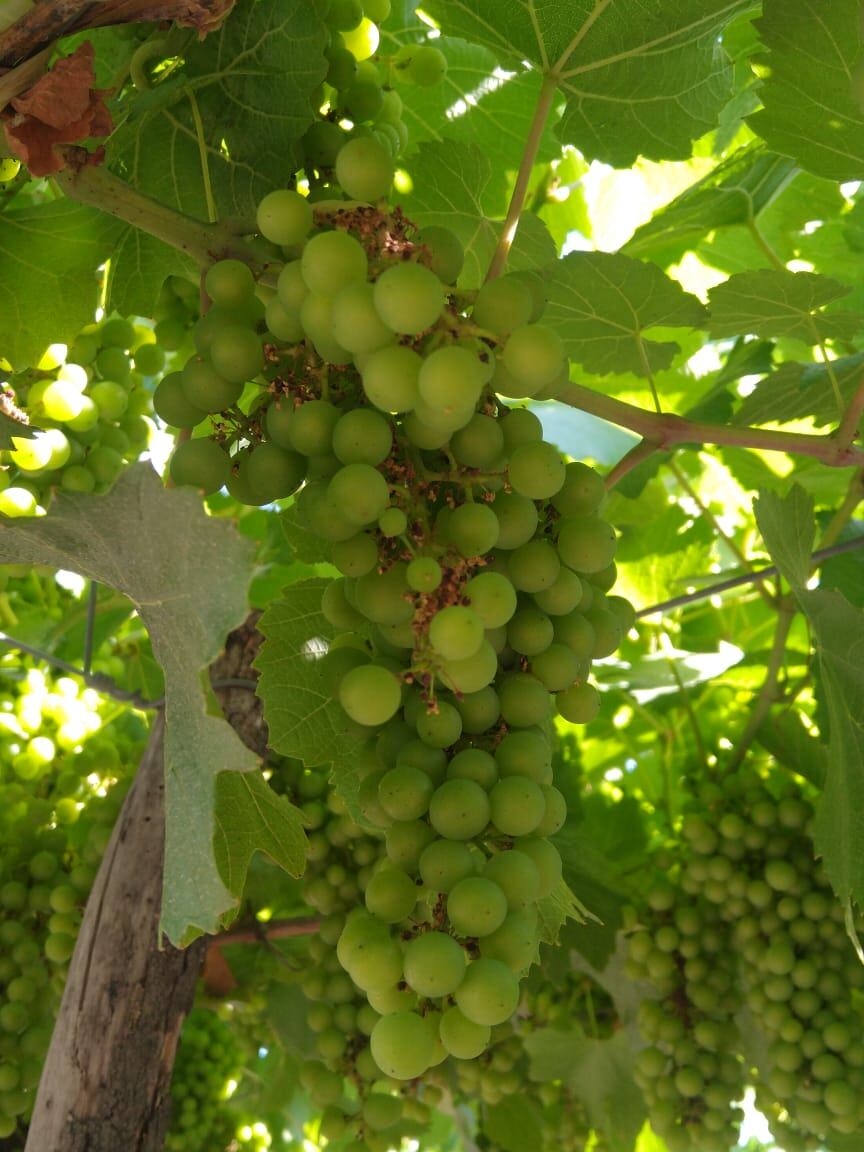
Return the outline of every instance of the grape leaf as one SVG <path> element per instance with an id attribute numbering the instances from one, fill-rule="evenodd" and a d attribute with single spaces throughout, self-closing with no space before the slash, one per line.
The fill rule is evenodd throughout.
<path id="1" fill-rule="evenodd" d="M 534 1152 L 543 1145 L 542 1113 L 538 1104 L 527 1095 L 506 1097 L 497 1104 L 488 1107 L 483 1118 L 482 1125 L 483 1132 L 496 1148 L 500 1148 L 505 1152 Z"/>
<path id="2" fill-rule="evenodd" d="M 281 754 L 298 759 L 310 766 L 333 764 L 334 782 L 347 798 L 357 789 L 356 753 L 368 739 L 368 731 L 350 720 L 327 688 L 320 661 L 335 631 L 321 612 L 321 595 L 328 581 L 313 579 L 291 585 L 282 599 L 271 604 L 257 624 L 265 639 L 254 665 L 261 674 L 257 691 L 263 703 L 271 747 Z"/>
<path id="3" fill-rule="evenodd" d="M 618 166 L 628 166 L 640 155 L 654 159 L 690 157 L 690 142 L 713 127 L 731 91 L 732 71 L 724 52 L 718 46 L 718 34 L 733 17 L 751 6 L 746 0 L 649 0 L 639 5 L 638 18 L 623 18 L 620 7 L 605 0 L 556 0 L 540 5 L 524 0 L 427 0 L 422 7 L 441 23 L 442 31 L 486 46 L 506 69 L 517 69 L 524 60 L 545 75 L 553 76 L 568 101 L 557 132 L 563 142 L 575 144 L 584 155 Z"/>
<path id="4" fill-rule="evenodd" d="M 215 781 L 214 846 L 219 872 L 228 890 L 239 899 L 243 893 L 250 860 L 256 851 L 260 851 L 294 877 L 300 876 L 305 868 L 306 848 L 303 813 L 286 798 L 275 793 L 261 774 L 256 772 L 229 772 L 220 772 Z"/>
<path id="5" fill-rule="evenodd" d="M 557 944 L 561 930 L 566 922 L 571 919 L 580 924 L 585 924 L 589 919 L 599 923 L 598 919 L 578 898 L 572 891 L 564 879 L 560 879 L 551 894 L 538 903 L 537 908 L 541 941 L 550 944 Z"/>
<path id="6" fill-rule="evenodd" d="M 635 1054 L 628 1035 L 622 1031 L 607 1039 L 592 1039 L 577 1029 L 565 1030 L 546 1028 L 536 1030 L 525 1037 L 524 1044 L 530 1060 L 530 1077 L 537 1081 L 562 1080 L 585 1103 L 591 1123 L 605 1134 L 613 1151 L 631 1149 L 646 1117 L 644 1100 L 633 1079 Z"/>
<path id="7" fill-rule="evenodd" d="M 110 586 L 131 599 L 148 631 L 154 652 L 166 675 L 166 838 L 162 925 L 169 938 L 178 945 L 198 933 L 216 931 L 222 915 L 235 904 L 220 877 L 214 853 L 214 780 L 221 771 L 247 771 L 257 763 L 225 721 L 206 714 L 200 673 L 218 653 L 228 632 L 243 620 L 247 611 L 245 591 L 254 548 L 237 535 L 231 523 L 207 517 L 196 494 L 184 489 L 166 490 L 150 465 L 140 464 L 129 468 L 105 496 L 62 494 L 45 517 L 0 522 L 0 562 L 36 564 L 71 570 Z"/>
<path id="8" fill-rule="evenodd" d="M 864 317 L 854 312 L 822 312 L 825 306 L 848 294 L 852 289 L 838 281 L 818 274 L 775 269 L 740 272 L 709 291 L 710 332 L 713 337 L 738 336 L 748 333 L 764 337 L 792 337 L 812 346 L 827 339 L 849 339 L 864 323 Z"/>
<path id="9" fill-rule="evenodd" d="M 801 609 L 807 615 L 819 664 L 820 680 L 828 717 L 827 741 L 828 755 L 825 787 L 816 814 L 814 841 L 838 898 L 844 903 L 851 899 L 864 904 L 864 712 L 864 612 L 850 604 L 838 591 L 805 588 L 814 533 L 813 500 L 796 484 L 784 499 L 772 493 L 761 493 L 755 507 L 757 523 L 774 561 L 791 585 Z"/>
<path id="10" fill-rule="evenodd" d="M 110 255 L 124 226 L 104 213 L 63 199 L 18 210 L 5 210 L 0 217 L 0 257 L 5 271 L 0 283 L 0 351 L 13 367 L 23 368 L 34 365 L 50 343 L 71 343 L 82 327 L 93 321 L 99 298 L 98 268 Z"/>
<path id="11" fill-rule="evenodd" d="M 323 54 L 326 34 L 317 6 L 301 0 L 242 0 L 219 30 L 187 49 L 183 73 L 139 96 L 127 108 L 127 122 L 113 135 L 108 152 L 108 164 L 140 191 L 199 220 L 209 218 L 192 99 L 203 123 L 203 139 L 215 206 L 220 217 L 253 214 L 257 201 L 272 188 L 283 185 L 287 174 L 302 165 L 298 141 L 315 116 L 310 94 L 322 82 L 327 66 Z M 167 272 L 180 271 L 178 256 L 159 274 L 159 257 L 166 255 L 161 243 L 127 236 L 116 256 L 114 273 L 119 295 L 127 308 L 147 313 Z"/>
<path id="12" fill-rule="evenodd" d="M 628 255 L 652 258 L 666 265 L 679 259 L 697 240 L 718 229 L 755 220 L 763 209 L 785 188 L 796 172 L 795 164 L 790 159 L 776 155 L 757 145 L 737 151 L 655 214 L 650 221 L 638 228 L 622 250 Z"/>
<path id="13" fill-rule="evenodd" d="M 493 171 L 489 160 L 476 146 L 449 141 L 427 142 L 403 162 L 414 183 L 413 194 L 405 199 L 406 213 L 419 225 L 437 224 L 447 227 L 459 236 L 465 250 L 465 263 L 458 283 L 463 288 L 476 288 L 483 282 L 498 240 L 501 225 L 487 218 L 485 204 Z M 536 269 L 554 260 L 556 252 L 554 243 L 539 218 L 526 213 L 521 219 L 507 262 L 510 270 Z"/>
<path id="14" fill-rule="evenodd" d="M 858 179 L 864 176 L 864 111 L 862 107 L 862 42 L 859 0 L 831 0 L 830 5 L 807 0 L 790 5 L 783 0 L 764 0 L 762 17 L 755 24 L 767 54 L 764 60 L 764 78 L 760 90 L 763 108 L 749 118 L 750 125 L 774 150 L 793 157 L 808 171 L 840 181 Z"/>
<path id="15" fill-rule="evenodd" d="M 680 346 L 670 341 L 661 342 L 645 338 L 645 330 L 654 327 L 692 327 L 706 324 L 707 313 L 699 301 L 687 293 L 657 266 L 622 255 L 599 252 L 572 252 L 549 268 L 547 274 L 548 302 L 543 322 L 557 330 L 564 341 L 569 357 L 593 373 L 632 372 L 640 376 L 669 366 Z"/>
<path id="16" fill-rule="evenodd" d="M 832 372 L 844 401 L 849 403 L 860 384 L 864 367 L 864 352 L 831 361 L 830 369 L 823 363 L 802 363 L 787 361 L 759 381 L 750 395 L 745 398 L 732 418 L 733 424 L 785 423 L 809 417 L 818 425 L 837 422 L 839 417 L 837 400 L 831 380 Z"/>

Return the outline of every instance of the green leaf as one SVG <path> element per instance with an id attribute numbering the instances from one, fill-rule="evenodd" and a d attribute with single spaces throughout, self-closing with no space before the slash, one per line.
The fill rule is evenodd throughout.
<path id="1" fill-rule="evenodd" d="M 166 489 L 148 464 L 130 467 L 105 496 L 61 494 L 44 518 L 0 522 L 0 562 L 34 564 L 72 570 L 124 593 L 133 602 L 149 634 L 154 653 L 165 673 L 166 844 L 162 926 L 171 941 L 180 944 L 199 932 L 214 932 L 234 901 L 220 878 L 214 853 L 214 784 L 220 771 L 247 771 L 257 763 L 225 721 L 206 714 L 200 672 L 218 655 L 227 633 L 243 620 L 247 611 L 245 590 L 253 554 L 252 546 L 240 538 L 229 522 L 208 517 L 195 493 L 181 489 Z"/>
<path id="2" fill-rule="evenodd" d="M 548 269 L 548 303 L 543 322 L 558 330 L 572 359 L 592 373 L 632 372 L 640 376 L 669 366 L 679 346 L 672 341 L 660 342 L 645 338 L 645 330 L 654 327 L 693 327 L 706 324 L 708 314 L 698 300 L 689 295 L 657 266 L 622 255 L 599 252 L 573 252 Z"/>
<path id="3" fill-rule="evenodd" d="M 238 899 L 242 896 L 250 861 L 256 851 L 261 851 L 292 876 L 299 877 L 305 869 L 306 845 L 303 813 L 285 797 L 275 793 L 260 773 L 221 772 L 215 779 L 215 853 L 220 875 L 229 891 Z"/>
<path id="4" fill-rule="evenodd" d="M 608 1039 L 598 1040 L 586 1036 L 579 1030 L 539 1029 L 525 1037 L 524 1045 L 530 1057 L 530 1078 L 541 1081 L 563 1080 L 585 1104 L 592 1125 L 606 1135 L 611 1149 L 620 1152 L 631 1149 L 646 1117 L 644 1100 L 633 1078 L 635 1052 L 626 1033 L 622 1031 Z"/>
<path id="5" fill-rule="evenodd" d="M 112 137 L 108 151 L 108 164 L 135 187 L 162 203 L 203 221 L 209 217 L 192 97 L 200 114 L 209 175 L 218 216 L 251 216 L 259 199 L 274 187 L 283 186 L 289 174 L 303 164 L 298 141 L 315 117 L 310 95 L 323 79 L 327 68 L 323 53 L 326 34 L 317 6 L 304 0 L 241 0 L 219 30 L 187 48 L 183 73 L 142 94 L 127 107 L 127 120 Z M 157 241 L 128 234 L 116 255 L 114 271 L 118 295 L 114 306 L 151 306 L 162 280 L 170 271 L 183 273 L 184 259 L 173 253 L 165 266 L 166 248 Z"/>
<path id="6" fill-rule="evenodd" d="M 849 293 L 851 288 L 833 279 L 813 273 L 773 269 L 738 273 L 709 292 L 710 332 L 713 337 L 739 336 L 747 332 L 764 337 L 793 337 L 811 346 L 827 339 L 848 339 L 861 327 L 864 317 L 852 312 L 823 313 L 821 309 Z"/>
<path id="7" fill-rule="evenodd" d="M 649 222 L 639 227 L 623 249 L 628 255 L 657 259 L 665 265 L 679 259 L 697 240 L 718 229 L 755 220 L 765 207 L 785 188 L 796 172 L 794 162 L 755 145 L 737 151 L 655 214 Z"/>
<path id="8" fill-rule="evenodd" d="M 482 1130 L 495 1147 L 507 1152 L 536 1152 L 543 1145 L 543 1121 L 541 1109 L 537 1103 L 529 1097 L 523 1095 L 506 1097 L 499 1103 L 486 1108 L 482 1123 Z"/>
<path id="9" fill-rule="evenodd" d="M 507 69 L 527 61 L 541 73 L 554 75 L 568 102 L 557 132 L 564 143 L 573 143 L 586 155 L 619 167 L 628 166 L 640 155 L 654 159 L 690 157 L 691 142 L 713 127 L 730 93 L 732 74 L 725 53 L 718 48 L 718 34 L 735 15 L 751 6 L 746 0 L 654 0 L 639 5 L 638 18 L 622 19 L 619 7 L 602 0 L 574 0 L 538 5 L 527 0 L 426 0 L 422 7 L 441 23 L 443 31 L 485 45 Z"/>
<path id="10" fill-rule="evenodd" d="M 861 101 L 862 76 L 861 63 L 862 43 L 859 0 L 832 0 L 828 5 L 807 0 L 791 5 L 782 0 L 764 0 L 762 16 L 755 24 L 767 53 L 763 62 L 764 79 L 759 93 L 764 107 L 749 118 L 751 126 L 774 150 L 793 157 L 810 172 L 839 181 L 858 179 L 864 176 L 864 118 Z"/>
<path id="11" fill-rule="evenodd" d="M 787 361 L 759 381 L 750 395 L 745 398 L 732 418 L 734 424 L 786 423 L 809 417 L 818 425 L 837 422 L 839 418 L 838 405 L 832 381 L 832 374 L 844 402 L 849 403 L 860 384 L 864 362 L 864 352 L 830 361 L 830 368 L 823 363 L 802 363 Z"/>
<path id="12" fill-rule="evenodd" d="M 98 270 L 111 253 L 124 227 L 106 214 L 63 199 L 15 211 L 9 210 L 0 214 L 0 259 L 5 271 L 0 283 L 0 346 L 4 358 L 17 368 L 34 366 L 50 343 L 71 343 L 85 324 L 93 322 L 100 294 Z"/>
<path id="13" fill-rule="evenodd" d="M 774 561 L 792 586 L 800 605 L 808 619 L 819 664 L 820 679 L 828 717 L 828 768 L 825 786 L 816 815 L 814 841 L 838 898 L 844 903 L 851 899 L 864 904 L 864 715 L 864 614 L 836 591 L 807 589 L 805 583 L 809 568 L 806 562 L 813 539 L 812 501 L 795 485 L 785 499 L 769 493 L 761 496 L 756 507 L 757 523 Z"/>
<path id="14" fill-rule="evenodd" d="M 501 226 L 485 216 L 485 202 L 493 170 L 488 159 L 476 146 L 449 141 L 424 143 L 403 162 L 413 181 L 413 193 L 405 199 L 406 214 L 419 225 L 442 224 L 459 236 L 465 250 L 465 263 L 458 282 L 462 288 L 475 288 L 482 284 L 497 244 Z M 508 260 L 509 270 L 540 268 L 555 258 L 555 245 L 542 222 L 535 216 L 528 214 L 522 216 Z"/>
<path id="15" fill-rule="evenodd" d="M 561 930 L 567 921 L 571 919 L 582 925 L 591 920 L 600 923 L 598 919 L 578 898 L 572 891 L 565 880 L 560 879 L 550 895 L 539 902 L 537 906 L 541 943 L 557 944 Z"/>
<path id="16" fill-rule="evenodd" d="M 813 501 L 800 486 L 794 485 L 785 499 L 781 499 L 772 493 L 761 493 L 754 505 L 754 510 L 759 528 L 771 556 L 781 573 L 797 591 L 805 585 L 808 579 L 815 536 Z"/>
<path id="17" fill-rule="evenodd" d="M 350 794 L 359 780 L 356 765 L 356 753 L 369 740 L 369 732 L 349 719 L 327 688 L 320 660 L 335 632 L 321 611 L 321 595 L 328 581 L 314 579 L 290 585 L 281 600 L 270 605 L 257 624 L 265 639 L 254 665 L 261 674 L 257 692 L 262 700 L 272 748 L 283 755 L 299 759 L 309 766 L 334 764 L 334 780 Z"/>

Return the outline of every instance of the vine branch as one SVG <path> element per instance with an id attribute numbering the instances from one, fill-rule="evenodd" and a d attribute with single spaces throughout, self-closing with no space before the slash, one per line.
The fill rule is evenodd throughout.
<path id="1" fill-rule="evenodd" d="M 530 177 L 557 88 L 557 77 L 552 74 L 544 77 L 505 219 L 486 277 L 487 282 L 496 278 L 502 274 L 518 227 L 519 220 L 525 204 Z"/>
<path id="2" fill-rule="evenodd" d="M 691 420 L 671 413 L 655 413 L 598 392 L 583 385 L 567 382 L 543 397 L 557 400 L 615 424 L 635 431 L 659 450 L 666 449 L 679 444 L 707 444 L 743 447 L 812 457 L 831 467 L 864 466 L 864 451 L 850 444 L 845 444 L 832 435 L 814 435 L 778 431 L 750 426 L 738 427 Z"/>

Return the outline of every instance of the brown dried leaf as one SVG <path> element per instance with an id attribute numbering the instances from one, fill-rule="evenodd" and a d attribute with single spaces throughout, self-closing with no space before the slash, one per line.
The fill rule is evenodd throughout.
<path id="1" fill-rule="evenodd" d="M 94 89 L 93 46 L 86 41 L 69 56 L 61 59 L 24 94 L 12 100 L 13 113 L 5 116 L 5 134 L 11 151 L 23 161 L 33 176 L 44 176 L 61 170 L 67 164 L 59 145 L 108 135 L 113 127 L 110 113 L 104 102 L 108 90 Z M 90 163 L 101 163 L 101 149 L 87 157 Z"/>

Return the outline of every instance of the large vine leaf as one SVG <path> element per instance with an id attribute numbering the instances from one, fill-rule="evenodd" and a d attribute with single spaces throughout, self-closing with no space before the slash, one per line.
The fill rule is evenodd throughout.
<path id="1" fill-rule="evenodd" d="M 315 116 L 310 94 L 322 82 L 327 67 L 323 52 L 326 36 L 318 6 L 305 0 L 241 0 L 220 30 L 188 48 L 182 72 L 140 96 L 131 106 L 126 123 L 113 135 L 108 154 L 109 165 L 138 189 L 168 205 L 201 220 L 209 216 L 200 148 L 204 148 L 216 208 L 220 216 L 253 214 L 256 202 L 273 187 L 280 186 L 301 163 L 299 140 Z M 167 271 L 181 270 L 158 265 L 166 250 L 158 241 L 127 238 L 116 254 L 115 279 L 125 307 L 147 310 Z M 194 110 L 200 114 L 203 136 L 199 142 Z"/>
<path id="2" fill-rule="evenodd" d="M 215 852 L 220 874 L 228 890 L 238 899 L 242 896 L 250 862 L 256 851 L 261 851 L 292 876 L 300 876 L 304 870 L 306 854 L 306 838 L 304 832 L 304 815 L 286 797 L 275 793 L 261 774 L 254 772 L 243 773 L 221 772 L 216 778 L 215 793 Z"/>
<path id="3" fill-rule="evenodd" d="M 349 802 L 360 780 L 356 762 L 358 751 L 368 739 L 368 731 L 350 720 L 329 692 L 320 661 L 335 632 L 321 611 L 321 598 L 327 580 L 311 579 L 291 585 L 283 599 L 272 603 L 259 620 L 258 627 L 265 639 L 255 663 L 260 675 L 257 691 L 262 701 L 271 747 L 280 754 L 298 759 L 310 766 L 333 765 L 336 786 Z"/>
<path id="4" fill-rule="evenodd" d="M 698 240 L 717 229 L 747 223 L 757 218 L 794 177 L 797 168 L 792 160 L 769 152 L 757 145 L 734 153 L 654 215 L 650 221 L 640 227 L 623 249 L 628 255 L 646 257 L 668 264 L 676 260 Z"/>
<path id="5" fill-rule="evenodd" d="M 732 74 L 728 59 L 718 44 L 718 35 L 733 17 L 750 7 L 748 0 L 647 0 L 630 19 L 613 0 L 553 0 L 542 5 L 526 0 L 430 0 L 422 6 L 441 22 L 443 31 L 485 45 L 507 69 L 526 61 L 543 74 L 554 76 L 567 101 L 557 132 L 563 142 L 576 144 L 585 155 L 624 167 L 641 155 L 654 159 L 690 157 L 690 142 L 712 128 L 730 94 Z"/>
<path id="6" fill-rule="evenodd" d="M 83 326 L 93 320 L 99 297 L 98 268 L 110 255 L 124 227 L 114 219 L 91 208 L 60 200 L 17 210 L 7 210 L 0 215 L 0 260 L 4 269 L 0 284 L 0 356 L 17 368 L 34 365 L 50 343 L 71 342 Z"/>
<path id="7" fill-rule="evenodd" d="M 764 337 L 792 337 L 812 346 L 827 339 L 849 339 L 864 323 L 864 316 L 850 311 L 822 312 L 825 306 L 850 293 L 850 287 L 831 278 L 808 272 L 794 272 L 777 268 L 738 273 L 709 292 L 709 305 L 711 313 L 710 332 L 713 337 L 736 336 L 749 333 Z"/>
<path id="8" fill-rule="evenodd" d="M 864 110 L 862 106 L 862 41 L 859 0 L 832 0 L 828 4 L 813 0 L 800 0 L 791 6 L 783 0 L 764 0 L 762 17 L 755 23 L 762 42 L 767 50 L 765 74 L 760 93 L 764 108 L 750 117 L 750 125 L 775 150 L 794 157 L 803 167 L 816 174 L 841 181 L 864 177 Z"/>
<path id="9" fill-rule="evenodd" d="M 476 288 L 482 283 L 498 241 L 501 225 L 486 216 L 487 189 L 492 177 L 492 167 L 488 158 L 476 146 L 449 141 L 424 143 L 404 162 L 414 182 L 413 194 L 405 200 L 406 213 L 417 223 L 423 225 L 438 224 L 447 227 L 459 236 L 465 250 L 465 263 L 458 282 L 462 288 Z M 509 270 L 535 269 L 555 259 L 555 246 L 543 223 L 534 215 L 526 214 L 521 219 L 508 259 Z"/>
<path id="10" fill-rule="evenodd" d="M 735 424 L 785 423 L 809 417 L 818 425 L 837 422 L 839 416 L 837 399 L 832 382 L 833 377 L 844 403 L 849 403 L 861 382 L 864 371 L 864 352 L 830 361 L 830 367 L 823 363 L 800 363 L 793 361 L 785 361 L 773 372 L 763 377 L 750 394 L 743 401 L 733 418 Z"/>
<path id="11" fill-rule="evenodd" d="M 761 493 L 755 509 L 757 522 L 766 544 L 781 573 L 788 580 L 809 623 L 819 663 L 820 678 L 828 717 L 828 731 L 822 738 L 828 749 L 825 787 L 817 810 L 814 842 L 824 861 L 826 871 L 840 900 L 864 903 L 864 694 L 864 612 L 850 604 L 838 591 L 806 588 L 814 531 L 813 500 L 797 484 L 784 499 L 772 493 Z"/>
<path id="12" fill-rule="evenodd" d="M 631 372 L 641 376 L 668 367 L 679 348 L 676 342 L 648 340 L 644 330 L 654 327 L 685 327 L 704 326 L 708 315 L 699 301 L 687 293 L 656 266 L 623 255 L 598 252 L 574 252 L 554 264 L 547 272 L 548 303 L 543 322 L 557 329 L 565 343 L 569 357 L 593 373 Z"/>
<path id="13" fill-rule="evenodd" d="M 215 932 L 222 917 L 235 903 L 219 874 L 213 846 L 215 777 L 222 771 L 246 771 L 257 763 L 225 721 L 206 714 L 200 672 L 216 657 L 226 636 L 246 615 L 246 587 L 254 549 L 225 521 L 207 517 L 197 496 L 190 491 L 165 489 L 149 464 L 130 467 L 106 496 L 62 494 L 45 517 L 0 522 L 0 563 L 40 564 L 70 570 L 116 589 L 131 599 L 149 633 L 153 651 L 165 673 L 166 844 L 162 926 L 171 941 L 181 944 L 200 932 Z"/>
<path id="14" fill-rule="evenodd" d="M 541 1107 L 528 1096 L 514 1096 L 506 1097 L 497 1104 L 487 1107 L 482 1122 L 483 1132 L 496 1148 L 500 1148 L 504 1152 L 534 1152 L 543 1145 L 543 1117 Z"/>

